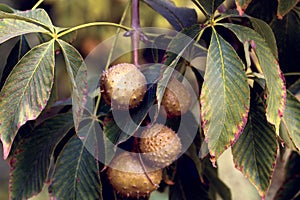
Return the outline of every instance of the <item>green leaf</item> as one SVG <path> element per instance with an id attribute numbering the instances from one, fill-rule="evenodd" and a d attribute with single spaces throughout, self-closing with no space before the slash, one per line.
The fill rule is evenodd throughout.
<path id="1" fill-rule="evenodd" d="M 110 163 L 110 159 L 109 162 L 105 162 L 106 157 L 105 152 L 105 142 L 103 139 L 104 132 L 97 119 L 95 119 L 96 117 L 88 114 L 84 116 L 85 120 L 82 120 L 79 127 L 77 134 L 78 136 L 82 141 L 84 145 L 86 150 L 96 159 L 100 161 L 102 164 L 107 165 Z M 113 149 L 113 147 L 110 148 Z"/>
<path id="2" fill-rule="evenodd" d="M 248 6 L 252 1 L 253 0 L 237 0 L 235 1 L 237 9 L 239 13 L 240 16 L 241 14 L 241 17 L 244 13 L 244 12 Z"/>
<path id="3" fill-rule="evenodd" d="M 218 24 L 227 28 L 233 32 L 237 37 L 241 43 L 245 43 L 247 41 L 251 44 L 258 58 L 260 66 L 262 69 L 266 82 L 266 87 L 267 105 L 266 114 L 268 122 L 274 124 L 276 128 L 276 133 L 279 134 L 279 129 L 280 121 L 284 111 L 285 106 L 286 92 L 285 83 L 284 78 L 278 64 L 277 60 L 268 46 L 266 42 L 258 33 L 251 29 L 247 27 L 234 24 L 225 23 L 223 24 Z"/>
<path id="4" fill-rule="evenodd" d="M 278 4 L 277 15 L 279 19 L 282 19 L 284 15 L 285 15 L 295 7 L 299 1 L 297 0 L 278 0 Z"/>
<path id="5" fill-rule="evenodd" d="M 56 145 L 65 135 L 73 126 L 73 119 L 71 113 L 57 115 L 46 120 L 41 124 L 34 129 L 31 133 L 26 134 L 26 136 L 19 141 L 15 154 L 13 154 L 10 160 L 11 167 L 10 178 L 10 195 L 12 199 L 27 199 L 35 195 L 41 191 L 46 180 L 50 164 L 50 160 L 54 149 Z"/>
<path id="6" fill-rule="evenodd" d="M 49 98 L 53 82 L 54 76 L 54 40 L 44 43 L 35 47 L 26 54 L 17 64 L 7 79 L 1 91 L 0 96 L 0 134 L 3 145 L 4 153 L 4 158 L 7 158 L 13 141 L 18 129 L 28 121 L 36 119 L 45 107 Z"/>
<path id="7" fill-rule="evenodd" d="M 250 112 L 249 111 L 248 121 L 243 132 L 237 141 L 232 147 L 233 159 L 237 169 L 239 169 L 250 181 L 257 189 L 260 195 L 264 197 L 267 191 L 271 181 L 271 177 L 274 170 L 275 165 L 278 146 L 276 135 L 275 131 L 272 125 L 270 125 L 266 119 L 264 107 L 261 100 L 257 98 L 253 98 L 251 101 Z"/>
<path id="8" fill-rule="evenodd" d="M 284 16 L 282 20 L 276 19 L 273 20 L 270 25 L 275 35 L 278 47 L 279 56 L 279 60 L 280 66 L 283 72 L 298 72 L 300 64 L 300 48 L 297 47 L 300 46 L 300 14 L 296 12 L 296 9 L 294 9 L 290 12 Z M 297 76 L 286 77 L 287 84 L 291 83 L 297 80 Z"/>
<path id="9" fill-rule="evenodd" d="M 25 37 L 24 36 L 20 36 L 20 38 L 11 51 L 7 59 L 6 65 L 5 65 L 1 79 L 0 86 L 0 90 L 4 84 L 5 81 L 17 63 L 30 49 L 30 47 Z"/>
<path id="10" fill-rule="evenodd" d="M 188 27 L 197 23 L 197 15 L 195 10 L 190 8 L 178 7 L 176 7 L 172 1 L 168 0 L 142 0 L 146 3 L 165 18 L 169 21 L 169 22 L 175 29 L 175 30 L 179 31 L 186 27 Z"/>
<path id="11" fill-rule="evenodd" d="M 225 0 L 194 0 L 198 3 L 196 4 L 202 7 L 201 8 L 205 11 L 207 15 L 212 16 L 217 9 L 224 1 Z"/>
<path id="12" fill-rule="evenodd" d="M 46 11 L 42 9 L 38 9 L 34 10 L 30 10 L 24 11 L 13 10 L 16 11 L 13 13 L 9 13 L 0 11 L 0 19 L 4 18 L 5 19 L 16 19 L 25 21 L 38 25 L 43 26 L 43 27 L 48 29 L 49 30 L 53 33 L 54 31 L 54 27 L 50 18 Z"/>
<path id="13" fill-rule="evenodd" d="M 246 124 L 250 101 L 250 94 L 246 75 L 244 71 L 244 65 L 231 45 L 227 42 L 213 29 L 213 31 L 208 52 L 206 70 L 204 77 L 204 81 L 200 98 L 202 108 L 201 112 L 203 124 L 202 125 L 206 141 L 214 162 L 223 152 L 223 151 L 233 144 L 243 130 L 243 128 Z"/>
<path id="14" fill-rule="evenodd" d="M 72 106 L 74 122 L 75 126 L 75 130 L 78 131 L 79 124 L 81 120 L 86 101 L 87 101 L 87 90 L 88 92 L 87 85 L 87 67 L 82 57 L 78 51 L 72 46 L 64 41 L 59 39 L 58 42 L 61 47 L 64 57 L 69 78 L 71 80 L 72 86 Z"/>
<path id="15" fill-rule="evenodd" d="M 85 147 L 85 143 L 75 136 L 74 135 L 67 143 L 59 155 L 55 166 L 52 183 L 49 188 L 50 194 L 58 199 L 103 199 L 102 196 L 101 185 L 98 162 L 88 151 Z"/>
<path id="16" fill-rule="evenodd" d="M 15 12 L 14 11 L 14 9 L 13 9 L 9 6 L 6 4 L 4 4 L 0 3 L 0 11 L 11 13 Z"/>
<path id="17" fill-rule="evenodd" d="M 297 99 L 292 93 L 288 91 L 287 93 L 286 106 L 285 110 L 280 126 L 280 135 L 287 146 L 293 150 L 294 150 L 300 153 L 300 103 Z"/>
<path id="18" fill-rule="evenodd" d="M 47 30 L 40 26 L 29 22 L 17 19 L 4 18 L 0 18 L 0 44 L 14 37 L 25 34 L 30 33 L 43 33 L 47 32 Z"/>
<path id="19" fill-rule="evenodd" d="M 273 32 L 271 28 L 267 23 L 262 20 L 256 18 L 250 17 L 249 18 L 255 31 L 260 34 L 268 45 L 268 46 L 272 52 L 276 59 L 278 59 L 278 54 L 276 40 Z"/>

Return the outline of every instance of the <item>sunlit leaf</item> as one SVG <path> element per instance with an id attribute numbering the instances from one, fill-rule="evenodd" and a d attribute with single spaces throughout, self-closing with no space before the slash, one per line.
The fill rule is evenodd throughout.
<path id="1" fill-rule="evenodd" d="M 234 24 L 225 23 L 223 24 L 219 24 L 225 27 L 232 31 L 242 43 L 248 41 L 252 46 L 258 58 L 260 66 L 262 69 L 266 82 L 266 87 L 267 105 L 266 114 L 268 122 L 269 122 L 275 125 L 277 134 L 279 134 L 279 129 L 280 121 L 284 111 L 285 106 L 286 92 L 285 83 L 284 78 L 278 64 L 277 60 L 268 46 L 265 40 L 257 33 L 253 30 L 247 27 Z"/>
<path id="2" fill-rule="evenodd" d="M 244 71 L 244 65 L 231 45 L 227 42 L 214 30 L 211 39 L 210 45 L 208 51 L 206 71 L 204 77 L 204 81 L 200 98 L 202 107 L 201 112 L 203 124 L 202 125 L 210 153 L 216 160 L 223 152 L 223 151 L 233 144 L 243 130 L 246 123 L 250 101 L 250 94 L 246 75 Z"/>
<path id="3" fill-rule="evenodd" d="M 100 179 L 98 162 L 88 151 L 85 147 L 85 143 L 75 136 L 67 142 L 62 151 L 59 155 L 55 167 L 52 182 L 49 188 L 49 191 L 53 197 L 55 197 L 58 199 L 97 199 L 102 200 L 101 183 Z"/>
<path id="4" fill-rule="evenodd" d="M 3 145 L 4 153 L 4 159 L 8 156 L 13 140 L 19 128 L 26 122 L 37 118 L 46 105 L 50 95 L 54 77 L 54 41 L 50 41 L 35 47 L 26 54 L 17 64 L 7 79 L 0 93 L 0 134 Z"/>
<path id="5" fill-rule="evenodd" d="M 9 19 L 16 19 L 26 21 L 43 27 L 46 28 L 52 32 L 53 32 L 54 28 L 54 27 L 49 16 L 46 12 L 45 10 L 39 8 L 35 10 L 20 11 L 16 10 L 14 10 L 14 13 L 9 13 L 1 11 L 0 12 L 0 19 L 4 18 Z"/>
<path id="6" fill-rule="evenodd" d="M 279 19 L 282 19 L 284 15 L 285 15 L 296 6 L 299 1 L 297 0 L 278 0 L 278 4 L 277 15 Z"/>
<path id="7" fill-rule="evenodd" d="M 251 2 L 253 0 L 237 0 L 235 1 L 236 5 L 238 11 L 241 16 L 245 13 L 244 12 L 248 6 Z"/>
<path id="8" fill-rule="evenodd" d="M 23 20 L 6 18 L 5 19 L 1 18 L 0 19 L 0 44 L 14 37 L 25 34 L 30 33 L 41 33 L 48 32 L 47 30 L 40 26 Z"/>
<path id="9" fill-rule="evenodd" d="M 11 51 L 7 59 L 7 61 L 2 74 L 0 85 L 0 90 L 4 84 L 5 81 L 9 75 L 13 68 L 17 63 L 30 49 L 30 47 L 25 37 L 24 36 L 20 36 L 20 38 Z"/>
<path id="10" fill-rule="evenodd" d="M 171 25 L 175 28 L 175 30 L 179 31 L 186 27 L 188 27 L 197 23 L 197 15 L 194 9 L 181 7 L 176 7 L 172 1 L 168 0 L 144 0 L 145 4 L 146 3 L 168 20 Z"/>
<path id="11" fill-rule="evenodd" d="M 250 181 L 257 189 L 260 195 L 264 197 L 267 191 L 271 181 L 271 177 L 274 170 L 278 146 L 275 130 L 272 125 L 267 122 L 263 104 L 262 106 L 262 101 L 257 98 L 253 98 L 251 102 L 250 110 L 247 123 L 243 132 L 237 141 L 232 147 L 233 158 L 236 168 L 240 170 Z"/>
<path id="12" fill-rule="evenodd" d="M 46 180 L 50 164 L 51 155 L 56 145 L 65 135 L 73 126 L 73 119 L 71 113 L 61 114 L 50 118 L 46 120 L 41 124 L 34 129 L 31 133 L 26 134 L 26 136 L 19 141 L 17 148 L 14 155 L 10 159 L 11 170 L 10 175 L 10 195 L 12 199 L 27 199 L 35 195 L 41 191 Z"/>
<path id="13" fill-rule="evenodd" d="M 300 103 L 292 93 L 288 91 L 287 93 L 286 106 L 285 110 L 280 126 L 280 135 L 284 141 L 287 146 L 292 149 L 299 152 L 300 154 Z"/>
<path id="14" fill-rule="evenodd" d="M 81 55 L 80 54 L 74 47 L 67 43 L 62 40 L 58 40 L 59 43 L 64 56 L 65 61 L 68 75 L 70 80 L 71 80 L 72 86 L 72 102 L 73 116 L 75 124 L 75 128 L 77 132 L 79 125 L 79 124 L 82 117 L 85 104 L 87 100 L 87 67 Z"/>

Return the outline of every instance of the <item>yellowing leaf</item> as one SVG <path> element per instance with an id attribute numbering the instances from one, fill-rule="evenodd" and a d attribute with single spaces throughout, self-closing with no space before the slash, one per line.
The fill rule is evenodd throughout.
<path id="1" fill-rule="evenodd" d="M 203 123 L 203 129 L 210 153 L 216 160 L 223 152 L 223 151 L 233 144 L 243 130 L 246 123 L 250 101 L 250 93 L 246 75 L 244 71 L 244 65 L 231 45 L 227 42 L 213 29 L 210 45 L 208 51 L 206 71 L 204 77 L 204 81 L 201 94 L 201 111 Z"/>
<path id="2" fill-rule="evenodd" d="M 265 88 L 267 100 L 267 105 L 266 114 L 268 122 L 274 124 L 276 128 L 276 133 L 279 134 L 279 129 L 280 121 L 284 111 L 285 106 L 286 92 L 285 81 L 277 60 L 264 39 L 258 33 L 251 29 L 247 27 L 234 24 L 225 23 L 223 24 L 218 24 L 227 28 L 233 32 L 242 43 L 249 41 L 252 47 L 256 54 L 263 72 L 266 82 L 266 88 Z"/>

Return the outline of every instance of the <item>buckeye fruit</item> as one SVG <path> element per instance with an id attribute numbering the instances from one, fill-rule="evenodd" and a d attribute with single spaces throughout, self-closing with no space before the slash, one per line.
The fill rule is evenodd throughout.
<path id="1" fill-rule="evenodd" d="M 122 196 L 138 198 L 141 196 L 149 196 L 150 193 L 158 188 L 158 186 L 162 179 L 162 170 L 160 169 L 154 170 L 149 168 L 148 166 L 144 165 L 147 172 L 145 172 L 137 154 L 132 154 L 128 152 L 123 152 L 114 158 L 111 163 L 109 167 L 107 172 L 108 178 L 111 184 L 118 194 Z"/>
<path id="2" fill-rule="evenodd" d="M 162 168 L 170 165 L 174 161 L 176 160 L 181 151 L 181 143 L 180 139 L 174 131 L 166 126 L 161 124 L 154 124 L 153 126 L 144 130 L 141 134 L 140 144 L 139 145 L 140 149 L 143 153 L 143 159 L 151 163 L 153 166 Z"/>
<path id="3" fill-rule="evenodd" d="M 127 63 L 118 64 L 113 66 L 107 70 L 103 72 L 101 77 L 100 84 L 100 90 L 105 102 L 113 108 L 124 110 L 133 108 L 139 105 L 143 98 L 146 92 L 147 86 L 146 78 L 135 65 Z"/>
<path id="4" fill-rule="evenodd" d="M 189 92 L 185 86 L 175 78 L 171 78 L 166 87 L 165 92 L 163 96 L 162 101 L 161 103 L 169 117 L 179 116 L 185 113 L 186 113 L 190 106 L 191 100 L 191 96 Z"/>

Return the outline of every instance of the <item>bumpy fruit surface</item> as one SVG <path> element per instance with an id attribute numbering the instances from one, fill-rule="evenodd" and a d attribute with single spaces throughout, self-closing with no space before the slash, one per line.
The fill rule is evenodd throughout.
<path id="1" fill-rule="evenodd" d="M 162 101 L 162 107 L 163 105 L 168 116 L 172 117 L 177 116 L 179 116 L 185 113 L 186 113 L 190 106 L 191 100 L 191 96 L 189 92 L 185 86 L 175 78 L 171 78 L 167 85 Z"/>
<path id="2" fill-rule="evenodd" d="M 181 151 L 181 143 L 180 139 L 174 131 L 166 126 L 160 124 L 156 124 L 151 127 L 143 131 L 141 135 L 140 144 L 140 149 L 143 153 L 143 158 L 149 162 L 156 167 L 165 167 L 169 165 L 176 160 Z"/>
<path id="3" fill-rule="evenodd" d="M 122 110 L 129 109 L 136 107 L 142 101 L 147 89 L 147 84 L 145 76 L 143 75 L 135 65 L 126 63 L 115 65 L 103 72 L 100 83 L 101 92 L 105 102 L 113 108 Z"/>
<path id="4" fill-rule="evenodd" d="M 141 163 L 137 154 L 132 154 L 128 152 L 124 152 L 115 157 L 111 163 L 109 168 L 107 172 L 108 178 L 110 182 L 113 187 L 120 195 L 130 197 L 136 197 L 138 198 L 142 196 L 148 196 L 152 191 L 156 190 L 158 186 L 162 179 L 162 169 L 155 170 L 151 170 L 146 164 L 145 167 L 147 171 L 147 176 L 141 164 Z"/>

